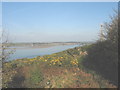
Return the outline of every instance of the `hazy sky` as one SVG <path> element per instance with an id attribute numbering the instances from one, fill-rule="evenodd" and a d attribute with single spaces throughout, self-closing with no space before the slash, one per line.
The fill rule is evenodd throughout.
<path id="1" fill-rule="evenodd" d="M 12 37 L 13 42 L 50 42 L 69 41 L 92 41 L 97 40 L 100 27 L 100 24 L 105 22 L 108 21 L 109 21 L 109 15 L 113 15 L 113 9 L 117 9 L 117 2 L 65 2 L 55 2 L 29 2 L 5 2 L 1 5 L 3 5 L 2 9 L 3 11 L 2 16 L 3 14 L 3 28 L 7 30 L 9 32 L 10 36 L 11 39 Z"/>

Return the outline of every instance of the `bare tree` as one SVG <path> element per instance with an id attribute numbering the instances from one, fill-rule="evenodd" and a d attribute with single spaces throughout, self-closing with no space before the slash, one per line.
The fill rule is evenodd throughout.
<path id="1" fill-rule="evenodd" d="M 10 42 L 10 38 L 8 33 L 4 30 L 2 30 L 2 33 L 0 38 L 1 42 L 1 53 L 0 57 L 3 63 L 5 63 L 11 54 L 13 54 L 14 50 L 15 49 L 10 48 L 11 43 Z"/>

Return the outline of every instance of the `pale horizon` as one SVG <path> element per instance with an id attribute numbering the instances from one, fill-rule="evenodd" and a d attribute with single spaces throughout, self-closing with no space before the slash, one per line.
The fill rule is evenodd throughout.
<path id="1" fill-rule="evenodd" d="M 3 14 L 2 12 L 3 18 L 3 29 L 7 30 L 9 33 L 10 38 L 12 42 L 67 42 L 72 41 L 76 42 L 89 41 L 95 41 L 99 38 L 98 35 L 100 32 L 100 24 L 109 21 L 109 15 L 112 15 L 114 11 L 112 10 L 117 8 L 117 2 L 37 2 L 39 3 L 33 2 L 3 2 L 2 7 Z"/>

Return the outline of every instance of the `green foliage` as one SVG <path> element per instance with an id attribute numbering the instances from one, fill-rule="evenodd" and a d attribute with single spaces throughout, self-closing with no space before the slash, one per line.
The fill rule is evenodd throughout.
<path id="1" fill-rule="evenodd" d="M 81 51 L 85 51 L 94 45 L 92 44 L 90 45 L 86 45 L 81 47 Z"/>
<path id="2" fill-rule="evenodd" d="M 40 68 L 39 69 L 37 65 L 35 66 L 33 66 L 29 68 L 28 74 L 26 78 L 26 82 L 25 83 L 27 82 L 26 86 L 27 84 L 27 87 L 33 87 L 31 88 L 36 87 L 43 87 L 38 85 L 38 84 L 42 82 L 43 78 L 44 79 L 41 71 Z"/>
<path id="3" fill-rule="evenodd" d="M 83 57 L 78 58 L 78 66 L 80 69 L 84 69 L 84 67 L 82 63 L 84 61 L 85 57 L 86 56 L 81 56 Z"/>
<path id="4" fill-rule="evenodd" d="M 87 50 L 88 54 L 85 58 L 86 59 L 82 61 L 84 62 L 82 62 L 85 67 L 89 69 L 93 70 L 100 74 L 104 77 L 108 79 L 114 83 L 116 83 L 117 85 L 118 75 L 117 77 L 118 73 L 118 53 L 115 47 L 115 45 L 108 41 L 103 41 L 105 42 L 98 42 L 92 46 L 92 47 Z"/>
<path id="5" fill-rule="evenodd" d="M 94 58 L 96 54 L 99 55 L 99 53 L 94 53 L 92 52 L 96 50 L 97 47 L 98 51 L 97 52 L 101 50 L 102 53 L 104 47 L 103 42 L 100 42 L 101 44 L 86 45 L 81 47 L 78 47 L 61 52 L 50 55 L 40 56 L 33 58 L 27 59 L 29 58 L 20 59 L 9 62 L 5 64 L 4 71 L 5 71 L 4 76 L 5 83 L 4 86 L 8 85 L 8 87 L 22 87 L 27 88 L 25 87 L 34 88 L 51 88 L 58 87 L 56 88 L 73 87 L 82 87 L 86 88 L 91 87 L 112 87 L 107 81 L 104 81 L 98 77 L 95 76 L 98 75 L 93 73 L 93 72 L 89 73 L 85 71 L 83 62 L 85 61 L 86 62 L 87 60 L 88 66 L 88 67 L 94 65 L 92 66 L 96 67 L 100 65 L 95 65 L 92 63 L 96 61 L 95 60 L 93 57 L 94 55 Z M 88 55 L 83 53 L 87 51 Z M 89 55 L 93 54 L 91 59 Z M 99 47 L 99 45 L 102 46 L 103 44 L 103 48 Z M 10 67 L 9 71 L 6 70 Z M 101 86 L 100 83 L 103 83 L 103 85 Z M 106 48 L 109 48 L 106 44 Z M 90 59 L 89 60 L 88 62 L 88 58 Z M 98 67 L 97 69 L 94 70 L 98 70 Z M 104 68 L 108 69 L 105 67 L 104 67 Z M 49 84 L 46 83 L 50 82 L 49 83 Z M 93 61 L 91 60 L 94 59 Z M 98 62 L 101 63 L 103 62 Z M 11 77 L 10 79 L 8 78 Z M 10 76 L 11 75 L 13 76 Z M 19 81 L 21 82 L 18 82 Z"/>
<path id="6" fill-rule="evenodd" d="M 88 55 L 84 58 L 86 59 L 82 61 L 84 62 L 82 62 L 84 66 L 88 69 L 93 70 L 100 74 L 105 78 L 112 82 L 113 83 L 117 85 L 118 81 L 118 26 L 117 24 L 118 20 L 117 15 L 113 17 L 112 16 L 111 22 L 106 23 L 104 29 L 105 30 L 104 35 L 105 40 L 103 41 L 101 41 L 99 40 L 90 47 L 87 49 Z"/>
<path id="7" fill-rule="evenodd" d="M 33 71 L 35 72 L 31 72 L 31 74 L 30 81 L 31 81 L 35 84 L 41 82 L 43 78 L 42 77 L 41 72 L 37 71 Z"/>

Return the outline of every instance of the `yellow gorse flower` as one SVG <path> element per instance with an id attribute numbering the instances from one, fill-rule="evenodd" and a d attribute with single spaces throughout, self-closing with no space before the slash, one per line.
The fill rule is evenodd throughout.
<path id="1" fill-rule="evenodd" d="M 50 64 L 53 65 L 60 64 L 61 66 L 62 62 L 61 64 L 61 59 L 59 59 L 63 57 L 59 57 L 56 59 L 54 59 L 50 61 Z"/>
<path id="2" fill-rule="evenodd" d="M 78 65 L 78 63 L 77 59 L 73 60 L 71 62 L 72 65 Z"/>
<path id="3" fill-rule="evenodd" d="M 47 61 L 46 59 L 45 62 Z"/>

